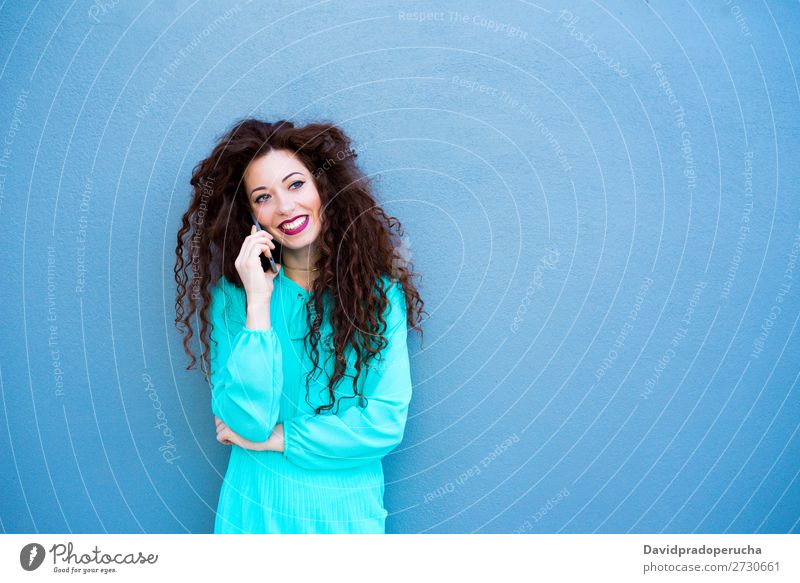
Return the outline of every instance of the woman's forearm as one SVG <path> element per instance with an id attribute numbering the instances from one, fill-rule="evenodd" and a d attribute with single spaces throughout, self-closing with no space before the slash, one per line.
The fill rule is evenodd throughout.
<path id="1" fill-rule="evenodd" d="M 252 297 L 247 297 L 247 305 L 246 328 L 253 330 L 271 330 L 271 325 L 269 312 L 270 302 L 270 296 L 254 296 Z"/>
<path id="2" fill-rule="evenodd" d="M 215 417 L 217 436 L 218 441 L 226 445 L 236 445 L 245 449 L 257 451 L 271 451 L 283 453 L 284 449 L 284 435 L 282 422 L 276 425 L 268 439 L 262 442 L 256 442 L 243 438 L 224 424 L 221 419 Z"/>

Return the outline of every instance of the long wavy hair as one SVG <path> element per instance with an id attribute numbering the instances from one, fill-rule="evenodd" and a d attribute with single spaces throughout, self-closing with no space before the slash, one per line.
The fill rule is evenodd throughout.
<path id="1" fill-rule="evenodd" d="M 193 370 L 198 360 L 190 348 L 193 315 L 199 313 L 201 353 L 200 364 L 208 383 L 210 374 L 209 315 L 211 290 L 222 274 L 239 288 L 244 287 L 233 263 L 252 225 L 243 176 L 249 163 L 273 150 L 287 150 L 303 163 L 313 178 L 321 199 L 321 230 L 317 241 L 319 270 L 306 305 L 306 318 L 309 330 L 304 340 L 309 346 L 315 372 L 319 367 L 319 342 L 324 310 L 323 295 L 332 298 L 330 320 L 333 333 L 328 344 L 336 362 L 328 384 L 329 404 L 314 408 L 317 414 L 334 406 L 336 386 L 345 375 L 347 364 L 344 351 L 350 346 L 356 353 L 352 398 L 358 396 L 357 381 L 364 366 L 387 346 L 386 323 L 382 317 L 388 303 L 386 291 L 376 284 L 382 274 L 400 281 L 405 292 L 408 326 L 422 334 L 421 323 L 424 305 L 413 279 L 419 276 L 412 269 L 400 222 L 385 213 L 373 197 L 371 183 L 355 164 L 357 154 L 349 137 L 333 123 L 323 122 L 297 127 L 290 121 L 282 120 L 272 123 L 256 119 L 243 119 L 235 123 L 217 142 L 210 155 L 195 166 L 190 181 L 194 191 L 177 236 L 175 275 L 177 286 L 175 325 L 184 334 L 183 347 L 191 360 L 186 370 Z M 275 239 L 274 257 L 281 258 L 281 244 Z M 308 403 L 308 384 L 311 373 L 306 377 L 306 399 Z M 348 261 L 337 261 L 337 257 L 346 257 Z"/>

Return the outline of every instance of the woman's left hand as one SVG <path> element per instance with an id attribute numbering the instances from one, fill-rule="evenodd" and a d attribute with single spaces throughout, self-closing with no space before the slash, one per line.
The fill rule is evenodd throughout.
<path id="1" fill-rule="evenodd" d="M 245 449 L 260 451 L 272 451 L 283 452 L 283 424 L 277 424 L 269 438 L 263 442 L 254 442 L 243 438 L 229 428 L 222 420 L 215 416 L 216 429 L 217 433 L 217 441 L 225 445 L 236 445 Z"/>

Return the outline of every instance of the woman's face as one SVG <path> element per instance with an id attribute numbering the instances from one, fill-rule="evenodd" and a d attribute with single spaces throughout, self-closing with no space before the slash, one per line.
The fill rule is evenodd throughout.
<path id="1" fill-rule="evenodd" d="M 249 198 L 250 208 L 262 227 L 275 237 L 276 241 L 288 249 L 299 250 L 314 242 L 321 230 L 320 219 L 321 200 L 313 178 L 306 167 L 289 150 L 271 150 L 266 154 L 250 162 L 244 173 L 244 186 Z"/>

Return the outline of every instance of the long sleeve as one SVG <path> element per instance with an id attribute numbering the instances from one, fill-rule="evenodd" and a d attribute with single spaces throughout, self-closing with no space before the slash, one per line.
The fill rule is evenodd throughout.
<path id="1" fill-rule="evenodd" d="M 280 343 L 274 330 L 253 330 L 246 328 L 246 303 L 242 297 L 242 293 L 222 277 L 212 292 L 210 311 L 211 334 L 210 377 L 212 388 L 212 412 L 236 433 L 246 439 L 256 442 L 262 442 L 268 439 L 277 422 L 283 383 L 283 376 Z"/>
<path id="2" fill-rule="evenodd" d="M 404 292 L 400 283 L 391 285 L 387 293 L 389 302 L 385 316 L 387 327 L 385 333 L 388 344 L 378 356 L 378 360 L 372 362 L 360 372 L 364 378 L 363 391 L 368 400 L 364 408 L 356 398 L 348 408 L 335 414 L 304 414 L 284 421 L 284 455 L 291 462 L 304 468 L 325 470 L 351 468 L 383 458 L 399 444 L 403 438 L 412 389 L 407 341 L 406 308 Z"/>

